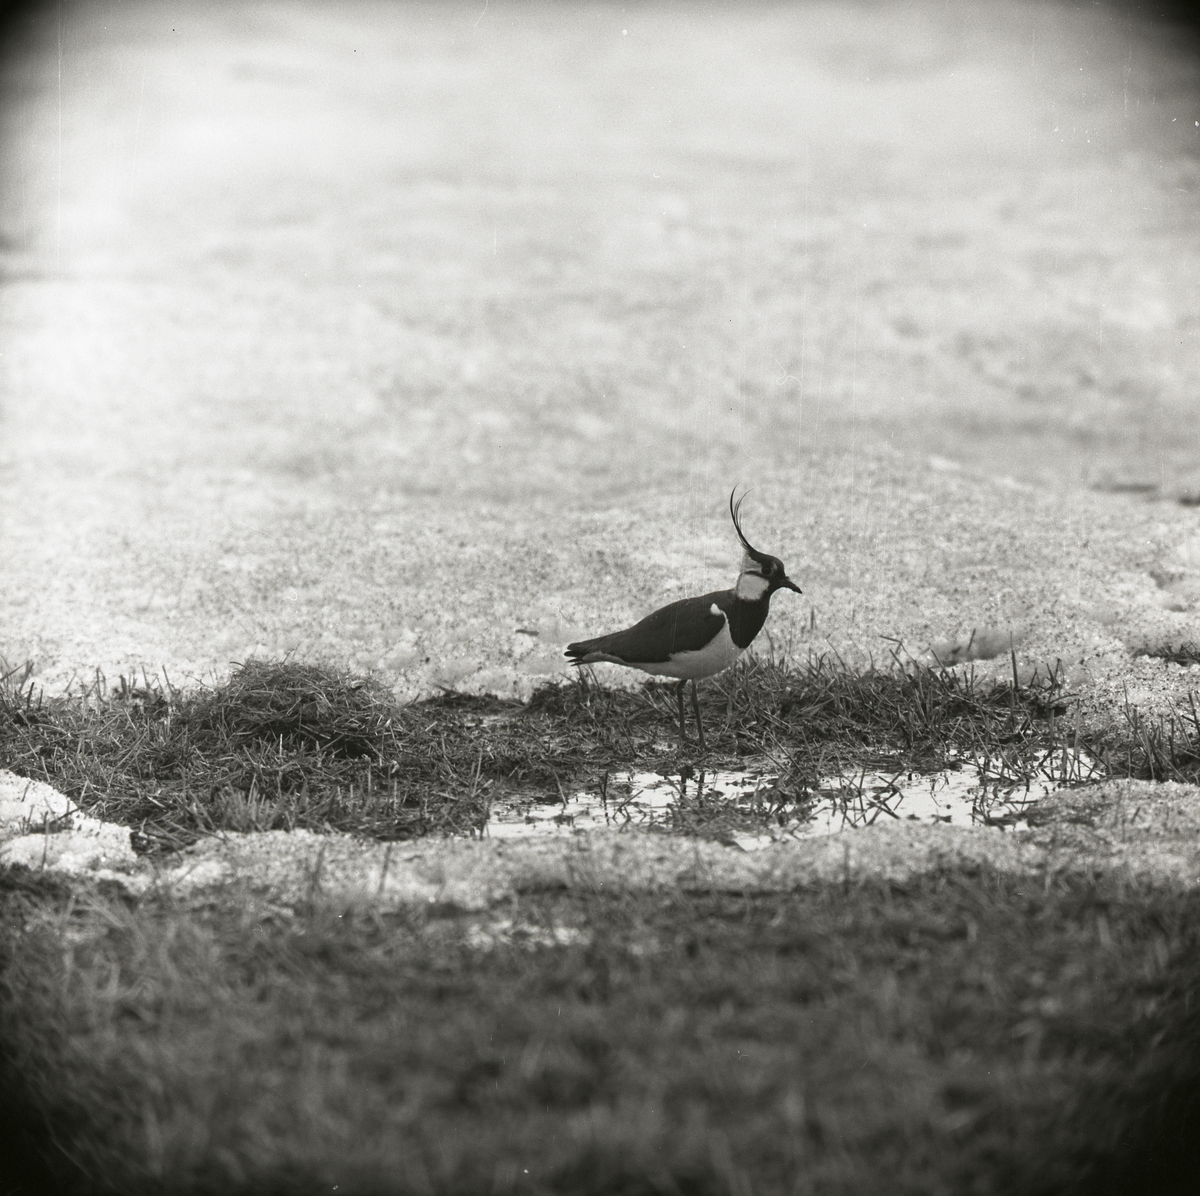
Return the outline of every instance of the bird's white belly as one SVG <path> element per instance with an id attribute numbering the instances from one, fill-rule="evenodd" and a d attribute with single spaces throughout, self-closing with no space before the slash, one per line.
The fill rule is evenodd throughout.
<path id="1" fill-rule="evenodd" d="M 637 668 L 649 674 L 696 680 L 714 675 L 733 665 L 743 651 L 733 641 L 730 634 L 728 619 L 726 619 L 719 634 L 702 649 L 675 653 L 668 662 L 637 664 Z"/>

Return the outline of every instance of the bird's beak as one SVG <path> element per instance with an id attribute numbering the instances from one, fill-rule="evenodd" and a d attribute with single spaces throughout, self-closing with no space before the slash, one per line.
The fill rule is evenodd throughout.
<path id="1" fill-rule="evenodd" d="M 796 584 L 786 577 L 780 582 L 780 588 L 787 588 L 798 594 L 802 594 L 803 592 Z"/>

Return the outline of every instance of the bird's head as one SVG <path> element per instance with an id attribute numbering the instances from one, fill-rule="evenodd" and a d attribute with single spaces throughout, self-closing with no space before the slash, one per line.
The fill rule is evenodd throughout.
<path id="1" fill-rule="evenodd" d="M 738 597 L 751 601 L 758 601 L 782 588 L 789 589 L 798 594 L 802 593 L 799 587 L 787 577 L 785 566 L 780 559 L 755 549 L 749 542 L 742 531 L 739 519 L 740 508 L 745 495 L 735 501 L 736 486 L 730 497 L 730 511 L 735 530 L 744 549 L 742 566 L 736 587 Z"/>

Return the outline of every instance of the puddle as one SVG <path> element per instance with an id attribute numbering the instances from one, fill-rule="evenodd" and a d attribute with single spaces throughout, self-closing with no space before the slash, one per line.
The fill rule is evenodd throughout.
<path id="1" fill-rule="evenodd" d="M 493 839 L 580 833 L 606 827 L 647 829 L 656 825 L 671 825 L 682 806 L 703 801 L 722 801 L 768 825 L 761 831 L 732 834 L 729 840 L 745 850 L 757 850 L 785 840 L 819 836 L 887 821 L 989 826 L 1006 830 L 1026 829 L 1025 811 L 1033 804 L 1067 784 L 1102 779 L 1100 763 L 1075 752 L 1065 762 L 1060 751 L 1036 761 L 1036 775 L 1029 780 L 985 774 L 977 763 L 964 761 L 937 774 L 867 772 L 846 777 L 827 778 L 807 790 L 783 795 L 777 791 L 778 776 L 762 771 L 701 770 L 693 776 L 650 773 L 613 774 L 595 791 L 577 793 L 554 805 L 519 802 L 495 802 L 484 834 Z"/>
<path id="2" fill-rule="evenodd" d="M 600 790 L 576 794 L 553 805 L 495 802 L 485 834 L 493 839 L 577 832 L 606 827 L 648 827 L 668 824 L 681 801 L 732 796 L 741 806 L 752 801 L 758 793 L 773 789 L 776 777 L 761 772 L 702 770 L 693 778 L 645 772 L 612 774 Z"/>

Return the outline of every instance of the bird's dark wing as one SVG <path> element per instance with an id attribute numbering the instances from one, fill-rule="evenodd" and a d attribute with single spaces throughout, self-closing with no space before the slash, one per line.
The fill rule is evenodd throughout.
<path id="1" fill-rule="evenodd" d="M 702 596 L 679 600 L 657 610 L 626 630 L 568 645 L 565 654 L 576 664 L 584 663 L 596 653 L 595 660 L 608 657 L 631 664 L 667 663 L 676 653 L 700 650 L 719 633 L 726 618 L 722 610 L 730 600 L 730 592 L 722 591 Z"/>

